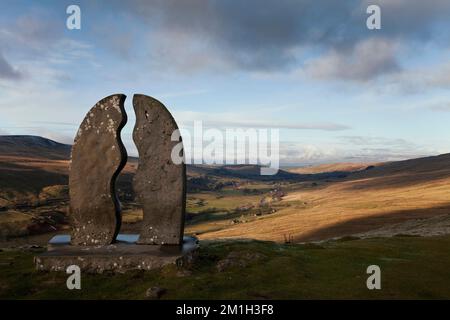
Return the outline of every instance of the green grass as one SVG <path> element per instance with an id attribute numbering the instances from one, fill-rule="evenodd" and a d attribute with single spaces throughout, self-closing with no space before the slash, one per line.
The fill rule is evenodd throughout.
<path id="1" fill-rule="evenodd" d="M 214 208 L 225 211 L 232 210 L 236 209 L 238 207 L 249 204 L 257 204 L 263 195 L 245 195 L 240 191 L 234 191 L 230 194 L 231 193 L 213 192 L 206 192 L 193 194 L 188 196 L 187 207 L 187 211 L 191 213 L 199 213 L 206 209 L 210 208 Z M 203 200 L 203 205 L 199 205 L 196 203 L 200 200 Z"/>
<path id="2" fill-rule="evenodd" d="M 336 241 L 321 244 L 285 245 L 268 242 L 247 241 L 203 242 L 198 259 L 191 268 L 192 275 L 178 278 L 176 266 L 149 272 L 131 272 L 123 274 L 82 275 L 82 290 L 67 290 L 65 283 L 67 275 L 63 273 L 50 273 L 34 271 L 33 258 L 34 253 L 21 251 L 0 251 L 0 299 L 143 299 L 148 288 L 154 285 L 168 289 L 162 299 L 258 299 L 262 298 L 277 299 L 360 299 L 417 299 L 450 298 L 450 256 L 447 251 L 450 246 L 450 236 L 424 238 L 416 237 L 397 237 L 386 239 L 375 239 Z M 224 272 L 217 272 L 216 263 L 232 251 L 256 252 L 266 256 L 244 268 L 234 268 Z M 382 274 L 382 289 L 370 291 L 366 287 L 366 268 L 372 264 L 380 265 Z"/>

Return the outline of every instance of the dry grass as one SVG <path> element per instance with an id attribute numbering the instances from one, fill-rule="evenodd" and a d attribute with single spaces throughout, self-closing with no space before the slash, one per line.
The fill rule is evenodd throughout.
<path id="1" fill-rule="evenodd" d="M 27 228 L 31 221 L 32 216 L 21 212 L 11 210 L 0 214 L 0 239 L 6 238 L 12 235 L 16 236 L 19 235 L 26 235 L 28 231 L 27 232 Z"/>
<path id="2" fill-rule="evenodd" d="M 293 173 L 304 174 L 311 174 L 327 172 L 334 172 L 338 171 L 349 172 L 362 170 L 372 165 L 381 165 L 381 163 L 350 163 L 339 163 L 325 164 L 313 166 L 301 167 L 293 167 L 285 168 L 285 170 Z"/>
<path id="3" fill-rule="evenodd" d="M 271 181 L 254 181 L 248 184 L 241 181 L 242 190 L 227 188 L 219 191 L 188 194 L 188 213 L 195 215 L 193 223 L 188 223 L 186 231 L 190 233 L 199 233 L 201 239 L 234 238 L 249 238 L 282 242 L 287 238 L 297 241 L 319 240 L 353 234 L 368 232 L 375 229 L 416 219 L 429 218 L 450 213 L 450 154 L 434 157 L 381 164 L 375 164 L 375 168 L 363 170 L 372 163 L 356 164 L 333 164 L 301 169 L 295 172 L 309 173 L 337 171 L 355 171 L 346 178 L 334 178 L 328 181 L 324 180 L 293 183 L 287 180 L 282 182 L 282 188 L 288 195 L 281 200 L 282 205 L 275 214 L 256 216 L 251 213 L 240 223 L 232 224 L 233 220 L 240 217 L 235 208 L 251 205 L 257 206 L 262 195 L 250 193 L 245 194 L 243 189 L 256 190 L 265 194 L 275 186 Z M 31 202 L 61 194 L 64 190 L 55 190 L 57 186 L 67 185 L 68 160 L 42 158 L 37 154 L 27 157 L 22 154 L 2 154 L 0 158 L 0 207 L 22 202 Z M 121 177 L 129 185 L 134 171 L 137 165 L 136 159 L 130 158 Z M 124 222 L 134 224 L 140 221 L 142 212 L 133 207 L 130 212 L 124 211 Z M 212 169 L 206 166 L 188 168 L 191 175 L 207 174 Z M 204 205 L 195 204 L 200 199 L 204 200 Z M 4 215 L 4 219 L 12 217 Z M 239 167 L 232 168 L 239 171 Z"/>
<path id="4" fill-rule="evenodd" d="M 408 220 L 427 218 L 450 213 L 450 155 L 440 156 L 385 164 L 372 170 L 358 172 L 343 180 L 324 184 L 313 187 L 303 184 L 298 185 L 297 190 L 289 193 L 282 201 L 292 205 L 273 215 L 263 217 L 252 222 L 232 226 L 223 230 L 201 234 L 200 239 L 237 238 L 248 238 L 264 240 L 270 240 L 282 242 L 286 235 L 292 236 L 296 242 L 303 241 L 320 240 L 370 231 L 384 226 L 403 222 Z M 299 204 L 308 204 L 302 208 Z"/>

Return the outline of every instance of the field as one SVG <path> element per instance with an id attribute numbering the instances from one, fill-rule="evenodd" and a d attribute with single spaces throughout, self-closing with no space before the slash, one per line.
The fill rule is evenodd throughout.
<path id="1" fill-rule="evenodd" d="M 174 266 L 151 272 L 130 272 L 123 274 L 82 275 L 81 290 L 66 290 L 66 273 L 43 273 L 34 271 L 33 257 L 37 252 L 10 250 L 0 251 L 0 269 L 2 280 L 0 284 L 0 299 L 146 299 L 146 290 L 152 287 L 158 287 L 166 290 L 160 299 L 348 299 L 437 299 L 450 298 L 450 276 L 448 272 L 450 236 L 424 238 L 416 237 L 395 237 L 388 239 L 373 239 L 332 241 L 319 244 L 291 245 L 253 241 L 241 242 L 205 241 L 202 245 L 199 258 L 195 264 L 186 269 L 178 269 Z M 381 290 L 368 290 L 366 286 L 366 268 L 373 263 L 381 267 Z M 226 260 L 230 253 L 237 253 L 233 264 L 229 264 L 229 268 L 218 268 L 222 261 Z M 243 258 L 251 257 L 248 261 Z"/>
<path id="2" fill-rule="evenodd" d="M 388 163 L 334 164 L 303 168 L 286 168 L 274 177 L 259 177 L 257 166 L 189 166 L 185 233 L 199 238 L 201 246 L 199 258 L 191 267 L 179 270 L 175 266 L 156 271 L 142 273 L 83 275 L 83 290 L 76 292 L 68 291 L 65 286 L 66 274 L 35 272 L 32 257 L 45 249 L 46 244 L 53 235 L 70 232 L 70 220 L 67 214 L 68 197 L 67 182 L 68 172 L 67 147 L 50 145 L 40 140 L 39 148 L 27 145 L 26 150 L 1 147 L 0 163 L 0 298 L 19 299 L 60 298 L 119 298 L 144 299 L 146 290 L 154 285 L 166 289 L 163 299 L 184 298 L 228 299 L 357 298 L 431 298 L 450 298 L 449 254 L 450 230 L 450 154 Z M 123 207 L 122 233 L 139 233 L 142 217 L 140 206 L 135 202 L 131 183 L 137 160 L 131 157 L 118 182 L 118 191 Z M 366 287 L 366 267 L 373 264 L 380 265 L 382 272 L 382 291 L 369 291 Z"/>
<path id="3" fill-rule="evenodd" d="M 272 177 L 259 176 L 257 166 L 232 166 L 224 167 L 200 166 L 188 168 L 188 183 L 186 233 L 198 236 L 201 240 L 234 239 L 252 239 L 282 242 L 294 242 L 317 241 L 348 236 L 363 237 L 376 234 L 386 236 L 398 234 L 435 235 L 448 233 L 450 226 L 450 203 L 449 199 L 450 189 L 450 155 L 437 156 L 389 163 L 333 164 L 302 168 L 289 168 Z M 19 144 L 22 148 L 2 148 L 0 159 L 0 201 L 4 209 L 0 213 L 0 236 L 5 240 L 24 235 L 32 236 L 54 231 L 66 231 L 70 222 L 67 218 L 68 147 L 64 145 L 54 145 L 44 139 L 38 145 L 35 141 Z M 142 215 L 139 204 L 135 202 L 131 182 L 138 160 L 130 158 L 125 169 L 119 178 L 118 189 L 123 206 L 123 232 L 138 232 Z"/>
<path id="4" fill-rule="evenodd" d="M 280 207 L 276 214 L 263 216 L 252 222 L 237 224 L 223 230 L 203 234 L 200 238 L 207 239 L 230 238 L 247 238 L 263 240 L 282 241 L 286 237 L 290 237 L 296 242 L 315 241 L 351 235 L 364 236 L 366 232 L 382 228 L 389 228 L 397 233 L 409 233 L 426 235 L 428 233 L 437 234 L 448 233 L 450 218 L 450 171 L 449 167 L 450 155 L 440 156 L 385 164 L 366 170 L 355 172 L 345 178 L 332 181 L 324 181 L 292 183 L 282 187 L 285 195 L 280 203 Z M 427 226 L 419 233 L 414 229 L 408 228 L 413 220 Z"/>

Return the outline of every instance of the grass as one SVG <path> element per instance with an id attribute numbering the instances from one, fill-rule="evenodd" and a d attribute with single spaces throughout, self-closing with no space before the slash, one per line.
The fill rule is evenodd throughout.
<path id="1" fill-rule="evenodd" d="M 191 267 L 191 276 L 179 277 L 174 266 L 151 272 L 132 272 L 120 275 L 82 275 L 82 291 L 68 291 L 65 284 L 68 275 L 62 273 L 43 273 L 34 271 L 33 252 L 5 249 L 0 254 L 0 299 L 143 299 L 148 288 L 158 286 L 168 289 L 162 299 L 308 299 L 312 298 L 329 299 L 381 299 L 450 298 L 449 254 L 450 236 L 430 237 L 425 238 L 404 236 L 382 239 L 369 239 L 361 240 L 350 237 L 319 244 L 281 244 L 287 235 L 295 242 L 349 235 L 410 220 L 439 216 L 449 212 L 448 192 L 450 187 L 449 155 L 435 158 L 394 163 L 336 181 L 314 181 L 282 183 L 281 189 L 287 193 L 281 202 L 272 203 L 275 213 L 261 216 L 256 215 L 261 198 L 276 186 L 270 182 L 242 183 L 240 188 L 227 187 L 221 190 L 189 193 L 187 204 L 189 216 L 185 233 L 199 235 L 202 245 L 198 261 Z M 22 190 L 25 195 L 58 197 L 62 190 L 42 189 L 41 179 L 33 179 L 32 190 L 19 188 L 28 181 L 15 179 L 11 174 L 11 185 L 4 179 L 0 203 L 3 195 L 15 200 L 13 190 Z M 266 257 L 245 267 L 218 272 L 216 266 L 218 261 L 235 251 L 259 253 Z M 15 228 L 25 229 L 30 216 L 18 211 L 0 211 L 0 229 L 11 234 L 16 232 Z M 369 291 L 366 287 L 366 267 L 373 264 L 380 265 L 382 272 L 382 291 Z M 123 212 L 124 224 L 137 225 L 142 219 L 142 211 L 131 205 Z M 220 241 L 220 237 L 250 238 L 262 241 Z M 62 163 L 43 171 L 56 175 L 66 164 Z M 44 208 L 25 213 L 46 214 L 54 208 Z M 247 211 L 235 210 L 250 204 L 256 207 Z M 20 170 L 29 169 L 30 163 L 22 162 Z M 60 180 L 55 178 L 54 184 L 63 184 Z M 280 241 L 280 243 L 268 242 L 264 240 Z M 28 180 L 35 176 L 25 175 Z"/>
<path id="2" fill-rule="evenodd" d="M 208 208 L 216 208 L 219 210 L 233 210 L 241 206 L 249 204 L 257 204 L 263 195 L 245 195 L 242 190 L 225 190 L 227 191 L 213 192 L 204 192 L 200 193 L 188 194 L 187 211 L 193 213 L 198 213 Z M 204 205 L 199 205 L 200 202 Z"/>
<path id="3" fill-rule="evenodd" d="M 191 275 L 179 277 L 175 266 L 148 272 L 131 272 L 123 274 L 82 275 L 82 290 L 67 290 L 65 283 L 67 275 L 63 273 L 52 273 L 38 272 L 34 270 L 33 257 L 36 253 L 15 250 L 0 252 L 0 298 L 5 299 L 144 299 L 146 290 L 154 285 L 168 289 L 162 299 L 339 299 L 427 299 L 450 298 L 450 256 L 447 251 L 450 246 L 450 236 L 431 237 L 427 238 L 401 236 L 387 239 L 373 239 L 338 241 L 332 241 L 319 244 L 307 244 L 289 245 L 258 241 L 202 241 L 199 257 L 196 262 L 190 267 Z M 263 255 L 263 259 L 255 261 L 246 267 L 235 267 L 222 272 L 217 272 L 216 263 L 234 251 L 257 253 Z M 381 277 L 382 289 L 369 291 L 366 287 L 366 268 L 373 264 L 379 265 L 382 273 Z"/>
<path id="4" fill-rule="evenodd" d="M 229 225 L 225 228 L 200 234 L 200 239 L 239 238 L 243 236 L 264 241 L 282 241 L 284 234 L 292 235 L 295 242 L 322 240 L 365 232 L 418 219 L 427 219 L 449 213 L 450 206 L 448 195 L 450 188 L 450 172 L 448 168 L 449 155 L 444 155 L 437 157 L 411 160 L 387 164 L 368 171 L 363 171 L 332 182 L 323 181 L 291 183 L 284 183 L 281 188 L 287 194 L 280 203 L 286 206 L 272 215 L 245 223 Z M 442 225 L 428 226 L 435 231 L 440 228 L 445 229 Z M 427 234 L 426 230 L 421 234 Z"/>
<path id="5" fill-rule="evenodd" d="M 12 211 L 2 212 L 0 214 L 0 239 L 10 236 L 21 235 L 27 234 L 27 226 L 32 222 L 32 216 L 24 213 L 10 210 Z"/>

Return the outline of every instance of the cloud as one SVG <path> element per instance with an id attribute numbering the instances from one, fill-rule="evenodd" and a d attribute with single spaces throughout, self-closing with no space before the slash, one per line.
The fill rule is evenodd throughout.
<path id="1" fill-rule="evenodd" d="M 339 158 L 339 153 L 342 152 L 334 147 L 327 146 L 327 147 L 314 145 L 298 143 L 284 142 L 280 142 L 280 164 L 285 165 L 299 165 L 316 164 L 324 162 L 337 162 Z"/>
<path id="2" fill-rule="evenodd" d="M 340 136 L 337 143 L 349 151 L 345 158 L 348 159 L 370 159 L 378 161 L 389 161 L 407 159 L 436 154 L 440 154 L 439 150 L 431 146 L 422 145 L 402 138 L 397 138 L 374 136 Z"/>
<path id="3" fill-rule="evenodd" d="M 407 70 L 402 70 L 398 72 L 395 72 L 385 78 L 385 87 L 406 92 L 422 92 L 426 89 L 434 88 L 441 89 L 446 89 L 450 88 L 450 61 L 446 61 L 445 63 L 435 63 L 430 66 L 411 68 Z M 447 49 L 447 54 L 450 53 Z"/>
<path id="4" fill-rule="evenodd" d="M 448 101 L 444 102 L 439 102 L 430 104 L 426 106 L 426 108 L 432 111 L 439 112 L 450 112 L 450 102 Z"/>
<path id="5" fill-rule="evenodd" d="M 70 134 L 59 132 L 61 131 L 56 131 L 45 128 L 37 127 L 36 128 L 32 128 L 29 132 L 33 135 L 35 135 L 50 139 L 60 143 L 69 144 L 73 144 L 74 138 L 74 136 Z"/>
<path id="6" fill-rule="evenodd" d="M 148 42 L 154 44 L 148 49 L 148 53 L 151 69 L 159 69 L 165 72 L 182 72 L 185 74 L 189 74 L 200 71 L 217 70 L 229 69 L 230 65 L 228 61 L 223 59 L 220 53 L 212 46 L 210 42 L 199 39 L 194 39 L 189 35 L 184 32 L 177 30 L 156 30 L 148 38 Z"/>
<path id="7" fill-rule="evenodd" d="M 275 128 L 282 129 L 305 130 L 337 131 L 341 131 L 351 129 L 347 125 L 330 122 L 312 123 L 307 123 L 283 121 L 279 121 L 273 118 L 272 116 L 260 114 L 260 119 L 269 118 L 272 120 L 257 120 L 254 116 L 250 116 L 245 114 L 227 113 L 218 113 L 214 114 L 210 113 L 192 112 L 175 112 L 176 118 L 180 126 L 189 126 L 193 125 L 195 121 L 203 121 L 202 125 L 205 127 L 230 128 Z"/>
<path id="8" fill-rule="evenodd" d="M 383 74 L 395 72 L 400 70 L 396 55 L 396 44 L 385 39 L 375 38 L 371 38 L 358 43 L 352 48 L 339 51 L 334 49 L 326 54 L 307 62 L 304 69 L 306 74 L 319 79 L 336 79 L 359 80 L 366 81 Z"/>
<path id="9" fill-rule="evenodd" d="M 48 13 L 43 10 L 36 10 L 30 9 L 29 11 L 19 16 L 13 22 L 5 21 L 0 27 L 0 40 L 7 50 L 17 47 L 26 48 L 29 52 L 30 50 L 39 51 L 46 51 L 50 45 L 56 42 L 62 38 L 64 29 L 59 23 L 61 22 L 49 13 Z"/>
<path id="10" fill-rule="evenodd" d="M 284 165 L 307 165 L 342 162 L 376 162 L 395 161 L 440 154 L 442 150 L 427 146 L 416 144 L 400 138 L 370 137 L 362 136 L 346 136 L 338 138 L 338 141 L 329 141 L 328 143 L 317 145 L 299 142 L 280 142 L 280 162 Z"/>
<path id="11" fill-rule="evenodd" d="M 410 148 L 414 148 L 415 144 L 404 139 L 398 138 L 391 138 L 371 136 L 340 136 L 339 138 L 342 143 L 358 146 L 378 146 L 387 147 L 385 146 L 394 147 L 399 147 L 405 149 Z"/>
<path id="12" fill-rule="evenodd" d="M 0 22 L 0 78 L 9 79 L 25 79 L 38 78 L 39 83 L 45 81 L 49 78 L 56 81 L 68 79 L 68 74 L 61 70 L 71 62 L 88 61 L 93 58 L 91 52 L 92 46 L 84 42 L 68 37 L 64 37 L 64 31 L 65 29 L 64 20 L 51 13 L 53 10 L 45 10 L 42 8 L 32 7 L 19 16 L 4 17 Z M 6 55 L 15 57 L 15 62 L 20 68 L 14 68 L 5 58 Z"/>
<path id="13" fill-rule="evenodd" d="M 148 48 L 154 64 L 169 65 L 182 71 L 204 70 L 209 66 L 259 72 L 284 72 L 297 69 L 305 60 L 305 53 L 312 52 L 321 56 L 308 67 L 319 78 L 338 78 L 346 80 L 368 80 L 399 69 L 394 43 L 435 42 L 444 47 L 448 45 L 449 35 L 436 31 L 438 27 L 449 28 L 450 1 L 444 0 L 433 0 L 425 2 L 421 0 L 367 0 L 362 2 L 357 0 L 344 1 L 310 0 L 273 0 L 269 1 L 249 0 L 240 2 L 227 0 L 155 0 L 151 1 L 136 0 L 126 2 L 112 1 L 112 8 L 126 12 L 148 26 L 150 36 L 143 38 L 151 43 Z M 382 10 L 382 30 L 373 32 L 366 28 L 366 9 L 369 4 L 379 4 Z"/>
<path id="14" fill-rule="evenodd" d="M 232 127 L 255 128 L 275 128 L 282 129 L 305 130 L 311 130 L 334 131 L 340 131 L 350 129 L 350 127 L 345 125 L 333 123 L 299 123 L 289 122 L 281 121 L 283 122 L 271 121 L 254 121 L 250 120 L 232 121 L 225 121 L 222 120 L 218 121 L 206 121 L 206 125 L 210 126 L 225 127 Z"/>
<path id="15" fill-rule="evenodd" d="M 450 112 L 450 102 L 441 102 L 443 103 L 439 103 L 433 104 L 427 107 L 430 109 L 430 110 L 438 112 Z"/>
<path id="16" fill-rule="evenodd" d="M 443 34 L 437 32 L 436 27 L 446 25 L 448 28 L 448 17 L 450 10 L 450 2 L 446 0 L 432 0 L 428 1 L 418 0 L 365 0 L 361 3 L 361 7 L 365 8 L 369 5 L 375 4 L 380 6 L 382 13 L 382 27 L 383 35 L 387 35 L 393 38 L 405 38 L 424 41 L 435 40 Z M 446 41 L 442 37 L 440 40 Z"/>
<path id="17" fill-rule="evenodd" d="M 306 45 L 310 45 L 318 41 L 330 43 L 339 38 L 344 42 L 349 40 L 352 36 L 352 24 L 347 22 L 352 20 L 352 5 L 348 3 L 344 4 L 327 1 L 317 6 L 310 1 L 297 1 L 287 0 L 262 2 L 253 0 L 241 2 L 223 0 L 217 1 L 193 0 L 177 1 L 171 0 L 157 1 L 144 1 L 136 0 L 124 4 L 116 2 L 115 5 L 128 12 L 150 26 L 150 30 L 158 30 L 159 34 L 155 39 L 176 39 L 172 43 L 175 49 L 180 40 L 185 48 L 177 51 L 179 57 L 188 56 L 192 51 L 192 47 L 206 47 L 201 56 L 219 57 L 228 66 L 251 71 L 276 70 L 290 66 L 296 62 L 296 48 Z M 317 17 L 322 17 L 320 28 L 317 22 Z M 340 27 L 333 29 L 333 24 Z"/>
<path id="18" fill-rule="evenodd" d="M 334 1 L 322 0 L 270 0 L 262 2 L 258 0 L 237 1 L 227 0 L 134 0 L 126 1 L 110 0 L 106 8 L 92 1 L 80 1 L 80 6 L 87 14 L 83 16 L 96 46 L 115 53 L 119 58 L 141 63 L 152 70 L 188 74 L 192 72 L 234 70 L 263 73 L 284 73 L 304 67 L 304 76 L 312 75 L 317 79 L 338 79 L 356 81 L 366 81 L 399 71 L 397 44 L 407 46 L 412 43 L 424 43 L 432 42 L 442 47 L 448 47 L 450 33 L 438 32 L 449 28 L 450 1 L 444 0 L 365 0 Z M 31 9 L 9 27 L 5 23 L 0 26 L 0 42 L 8 48 L 17 45 L 26 46 L 28 50 L 45 51 L 64 37 L 63 18 L 50 16 L 52 11 Z M 382 10 L 382 30 L 372 32 L 366 28 L 366 7 L 371 4 L 379 4 Z"/>
<path id="19" fill-rule="evenodd" d="M 17 80 L 22 78 L 23 74 L 11 65 L 5 58 L 1 52 L 0 53 L 0 79 L 13 80 Z"/>
<path id="20" fill-rule="evenodd" d="M 77 124 L 72 122 L 68 122 L 52 121 L 30 121 L 28 122 L 33 123 L 45 125 L 60 126 L 76 127 L 80 126 Z"/>

